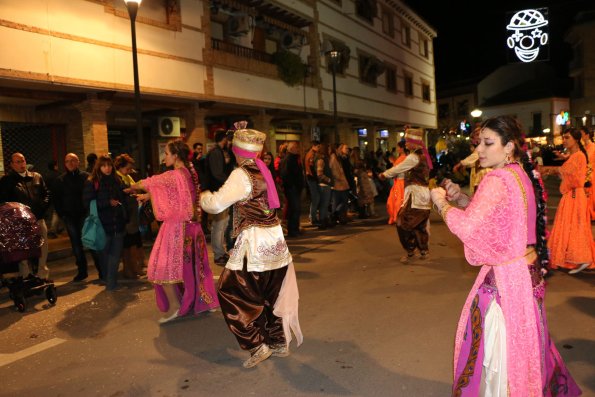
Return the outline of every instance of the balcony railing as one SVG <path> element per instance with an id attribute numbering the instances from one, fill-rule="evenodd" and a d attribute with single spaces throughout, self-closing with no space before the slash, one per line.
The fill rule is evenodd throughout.
<path id="1" fill-rule="evenodd" d="M 254 49 L 226 42 L 218 39 L 212 38 L 212 49 L 231 53 L 240 57 L 248 58 L 267 63 L 274 64 L 272 55 L 261 51 L 254 50 Z"/>

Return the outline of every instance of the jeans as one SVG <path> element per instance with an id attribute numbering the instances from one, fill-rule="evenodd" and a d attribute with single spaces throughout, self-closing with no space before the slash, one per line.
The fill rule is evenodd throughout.
<path id="1" fill-rule="evenodd" d="M 329 207 L 331 200 L 331 187 L 327 185 L 325 186 L 319 186 L 320 190 L 319 212 L 320 216 L 320 223 L 324 225 L 325 222 L 328 222 L 329 214 Z"/>
<path id="2" fill-rule="evenodd" d="M 100 253 L 100 260 L 102 272 L 106 285 L 106 290 L 114 290 L 117 286 L 117 277 L 120 259 L 122 253 L 125 231 L 122 231 L 106 235 L 106 244 L 104 248 Z"/>
<path id="3" fill-rule="evenodd" d="M 307 182 L 310 193 L 311 198 L 310 213 L 310 220 L 313 224 L 324 221 L 322 216 L 318 217 L 318 212 L 320 204 L 321 196 L 321 188 L 317 181 L 312 179 L 307 178 Z"/>
<path id="4" fill-rule="evenodd" d="M 63 216 L 63 221 L 70 240 L 71 246 L 77 267 L 79 276 L 85 276 L 88 274 L 87 261 L 81 239 L 82 230 L 84 222 L 84 217 Z M 100 261 L 95 251 L 90 251 L 99 275 L 99 278 L 103 278 L 100 266 Z"/>
<path id="5" fill-rule="evenodd" d="M 293 186 L 285 186 L 285 193 L 287 200 L 287 223 L 288 235 L 295 236 L 299 234 L 300 225 L 301 203 L 301 189 Z"/>
<path id="6" fill-rule="evenodd" d="M 337 219 L 341 219 L 346 218 L 348 202 L 348 190 L 341 191 L 333 190 L 332 193 L 333 202 L 332 203 L 332 213 Z"/>
<path id="7" fill-rule="evenodd" d="M 215 259 L 220 258 L 224 256 L 226 252 L 224 248 L 224 237 L 225 231 L 227 227 L 229 218 L 229 212 L 227 209 L 222 212 L 218 214 L 213 215 L 213 218 L 211 226 L 211 243 Z"/>

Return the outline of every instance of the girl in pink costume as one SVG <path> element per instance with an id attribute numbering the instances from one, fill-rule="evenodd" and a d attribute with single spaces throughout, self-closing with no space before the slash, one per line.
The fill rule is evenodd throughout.
<path id="1" fill-rule="evenodd" d="M 443 188 L 434 189 L 431 193 L 434 203 L 452 232 L 462 240 L 469 264 L 482 267 L 463 308 L 455 338 L 453 396 L 509 396 L 513 397 L 546 396 L 579 396 L 581 391 L 570 375 L 549 335 L 544 304 L 545 286 L 543 275 L 549 261 L 545 234 L 546 218 L 545 196 L 539 175 L 534 171 L 530 160 L 522 149 L 521 126 L 508 115 L 487 119 L 481 126 L 480 143 L 477 149 L 481 166 L 495 169 L 483 178 L 473 199 L 461 194 L 459 186 L 447 180 Z M 448 201 L 456 203 L 457 207 L 451 206 Z"/>
<path id="2" fill-rule="evenodd" d="M 148 279 L 154 284 L 155 288 L 158 308 L 167 314 L 158 321 L 162 324 L 192 312 L 197 313 L 218 308 L 219 304 L 208 259 L 208 254 L 204 234 L 200 223 L 201 211 L 199 203 L 200 187 L 198 177 L 189 159 L 190 149 L 183 141 L 177 140 L 168 143 L 165 150 L 165 165 L 174 169 L 142 180 L 132 186 L 130 190 L 143 190 L 148 193 L 137 195 L 137 199 L 143 202 L 151 200 L 156 219 L 163 222 L 161 226 L 150 255 L 147 272 Z"/>

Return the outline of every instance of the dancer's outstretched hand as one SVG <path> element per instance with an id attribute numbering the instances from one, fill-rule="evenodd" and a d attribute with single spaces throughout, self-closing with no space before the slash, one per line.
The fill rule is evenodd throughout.
<path id="1" fill-rule="evenodd" d="M 431 194 L 431 198 L 435 205 L 439 210 L 445 205 L 449 203 L 447 202 L 446 197 L 446 190 L 443 188 L 438 188 L 432 189 L 430 193 Z"/>
<path id="2" fill-rule="evenodd" d="M 456 201 L 458 200 L 460 195 L 461 195 L 461 190 L 459 185 L 453 182 L 449 179 L 446 179 L 442 182 L 441 187 L 443 187 L 446 191 L 446 199 L 449 201 Z"/>

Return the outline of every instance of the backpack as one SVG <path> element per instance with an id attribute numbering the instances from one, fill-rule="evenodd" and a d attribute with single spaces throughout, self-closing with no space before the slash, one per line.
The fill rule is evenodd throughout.
<path id="1" fill-rule="evenodd" d="M 90 212 L 84 222 L 81 239 L 84 247 L 96 251 L 100 251 L 105 247 L 106 241 L 106 235 L 98 215 L 96 201 L 95 199 L 90 202 Z"/>

